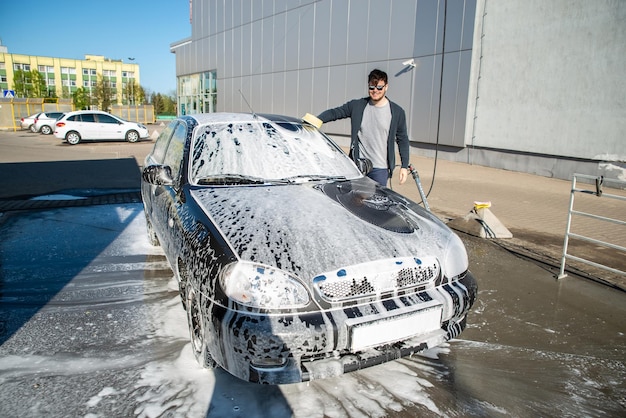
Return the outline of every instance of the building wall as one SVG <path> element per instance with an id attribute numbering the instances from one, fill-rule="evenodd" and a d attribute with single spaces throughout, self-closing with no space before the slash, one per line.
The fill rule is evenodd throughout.
<path id="1" fill-rule="evenodd" d="M 626 76 L 626 3 L 622 0 L 551 0 L 449 0 L 295 0 L 233 1 L 193 0 L 192 37 L 171 46 L 176 55 L 177 77 L 214 71 L 217 81 L 217 111 L 255 111 L 300 116 L 307 112 L 317 114 L 330 107 L 338 106 L 350 99 L 366 95 L 366 75 L 376 67 L 390 74 L 388 96 L 406 109 L 413 152 L 422 155 L 566 179 L 577 173 L 626 179 Z M 327 133 L 347 135 L 350 129 L 346 120 L 323 125 Z M 402 63 L 412 58 L 417 66 L 413 68 Z"/>
<path id="2" fill-rule="evenodd" d="M 479 2 L 476 24 L 473 73 L 470 94 L 476 101 L 469 103 L 466 142 L 469 148 L 469 160 L 475 163 L 535 173 L 552 177 L 569 178 L 572 172 L 621 178 L 625 180 L 626 143 L 626 3 L 622 0 L 554 0 L 547 2 L 539 0 L 507 1 L 484 0 Z"/>
<path id="3" fill-rule="evenodd" d="M 83 86 L 83 81 L 92 81 L 97 82 L 98 77 L 103 76 L 103 70 L 115 75 L 109 76 L 110 80 L 116 83 L 117 104 L 122 104 L 124 96 L 123 91 L 123 85 L 133 79 L 137 85 L 140 85 L 140 68 L 138 64 L 125 63 L 120 60 L 112 60 L 98 55 L 86 55 L 84 60 L 79 60 L 64 58 L 25 55 L 0 52 L 0 63 L 4 63 L 4 69 L 0 69 L 0 73 L 6 76 L 6 82 L 0 82 L 0 89 L 8 90 L 13 89 L 14 64 L 30 64 L 30 70 L 39 70 L 39 66 L 51 67 L 53 71 L 49 73 L 42 73 L 45 79 L 54 79 L 54 90 L 58 98 L 68 96 L 81 87 L 88 88 Z M 74 80 L 76 85 L 63 88 L 62 79 Z M 83 75 L 83 69 L 96 71 L 96 75 Z M 69 68 L 74 69 L 74 74 L 63 73 L 61 68 Z M 134 77 L 122 77 L 125 72 Z"/>
<path id="4" fill-rule="evenodd" d="M 178 77 L 215 70 L 217 77 L 217 110 L 271 113 L 301 116 L 308 112 L 317 114 L 330 107 L 338 106 L 353 98 L 367 96 L 367 74 L 374 68 L 382 69 L 389 74 L 389 98 L 404 107 L 407 112 L 411 140 L 463 147 L 475 7 L 475 1 L 392 0 L 317 0 L 232 1 L 194 0 L 193 7 L 191 43 L 186 41 L 172 47 L 176 55 Z M 328 133 L 349 134 L 348 121 L 337 121 L 324 126 Z M 438 123 L 441 73 L 443 77 L 441 123 Z M 447 17 L 445 47 L 443 42 L 444 13 Z M 415 61 L 415 68 L 402 63 L 411 59 Z M 442 70 L 442 52 L 445 56 Z"/>

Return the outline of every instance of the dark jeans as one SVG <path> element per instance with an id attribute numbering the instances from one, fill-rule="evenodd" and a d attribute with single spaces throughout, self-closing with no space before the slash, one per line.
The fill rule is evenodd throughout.
<path id="1" fill-rule="evenodd" d="M 366 175 L 370 178 L 374 180 L 380 184 L 384 186 L 387 186 L 388 178 L 388 170 L 383 168 L 374 168 Z"/>

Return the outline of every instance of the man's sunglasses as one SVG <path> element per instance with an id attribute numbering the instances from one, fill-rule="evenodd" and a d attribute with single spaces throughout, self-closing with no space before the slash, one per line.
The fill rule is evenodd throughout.
<path id="1" fill-rule="evenodd" d="M 379 91 L 382 91 L 383 89 L 386 85 L 387 84 L 380 86 L 369 85 L 369 87 L 368 85 L 370 91 L 373 91 L 375 89 Z"/>

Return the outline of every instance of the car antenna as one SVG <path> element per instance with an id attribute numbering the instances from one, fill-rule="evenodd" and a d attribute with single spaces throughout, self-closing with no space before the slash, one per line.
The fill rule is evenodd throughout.
<path id="1" fill-rule="evenodd" d="M 255 112 L 252 107 L 246 99 L 246 98 L 240 89 L 239 90 L 239 91 L 243 99 L 250 109 L 251 112 L 254 119 L 257 119 L 257 116 Z"/>

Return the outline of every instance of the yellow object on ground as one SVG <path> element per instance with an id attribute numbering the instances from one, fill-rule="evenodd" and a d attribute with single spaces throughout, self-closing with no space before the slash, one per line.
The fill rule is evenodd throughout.
<path id="1" fill-rule="evenodd" d="M 309 113 L 306 113 L 302 118 L 302 120 L 314 126 L 319 129 L 322 125 L 323 123 L 320 119 L 313 115 Z"/>

